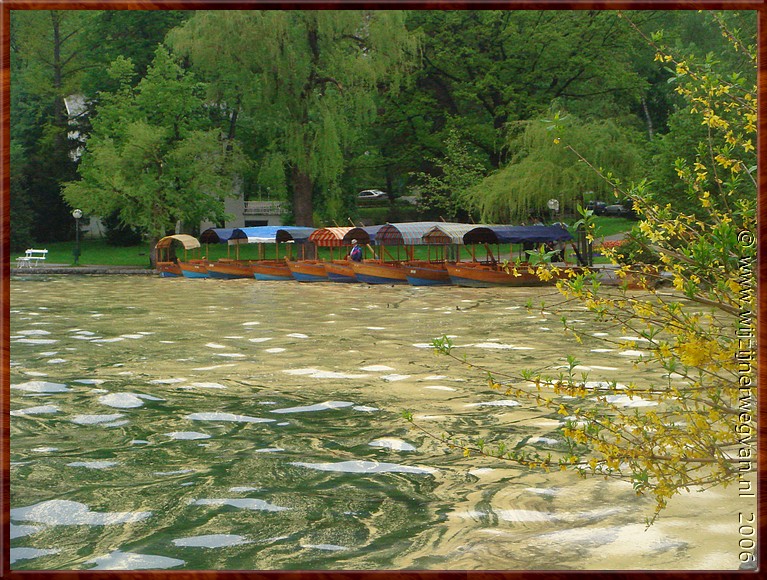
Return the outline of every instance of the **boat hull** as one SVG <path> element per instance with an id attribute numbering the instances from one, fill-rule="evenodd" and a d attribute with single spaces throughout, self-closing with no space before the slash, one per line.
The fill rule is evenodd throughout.
<path id="1" fill-rule="evenodd" d="M 156 267 L 159 272 L 161 277 L 183 277 L 182 271 L 178 264 L 174 262 L 158 262 Z"/>
<path id="2" fill-rule="evenodd" d="M 515 276 L 511 267 L 508 272 L 504 268 L 487 264 L 463 263 L 456 264 L 447 264 L 446 268 L 453 284 L 468 287 L 492 287 L 503 286 L 520 287 L 549 286 L 556 282 L 556 277 L 549 281 L 543 281 L 537 275 L 529 273 L 526 265 L 516 268 L 519 275 Z"/>
<path id="3" fill-rule="evenodd" d="M 254 278 L 261 281 L 294 281 L 295 279 L 285 261 L 280 260 L 278 261 L 262 261 L 252 262 L 251 267 Z"/>
<path id="4" fill-rule="evenodd" d="M 247 263 L 231 261 L 219 261 L 208 265 L 209 278 L 224 279 L 232 279 L 253 278 L 253 273 L 249 264 Z"/>
<path id="5" fill-rule="evenodd" d="M 178 264 L 184 277 L 196 279 L 207 278 L 209 277 L 208 272 L 208 266 L 207 262 L 201 261 L 192 261 L 190 262 L 179 262 Z"/>
<path id="6" fill-rule="evenodd" d="M 451 285 L 452 281 L 444 263 L 430 263 L 424 262 L 422 263 L 408 263 L 404 265 L 407 280 L 409 284 L 416 286 L 428 286 Z"/>
<path id="7" fill-rule="evenodd" d="M 288 262 L 288 266 L 293 277 L 300 282 L 326 282 L 329 280 L 327 272 L 325 268 L 324 262 L 313 260 L 300 260 L 298 261 Z"/>
<path id="8" fill-rule="evenodd" d="M 332 262 L 326 262 L 324 265 L 328 280 L 333 282 L 346 283 L 354 283 L 359 282 L 352 267 L 348 261 L 337 260 Z"/>
<path id="9" fill-rule="evenodd" d="M 407 279 L 405 270 L 401 263 L 395 262 L 369 261 L 361 262 L 350 262 L 356 277 L 360 282 L 371 284 L 407 284 Z"/>

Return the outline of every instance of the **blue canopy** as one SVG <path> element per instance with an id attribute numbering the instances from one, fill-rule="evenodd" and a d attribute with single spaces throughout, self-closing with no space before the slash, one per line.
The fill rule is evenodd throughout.
<path id="1" fill-rule="evenodd" d="M 292 226 L 285 226 L 279 228 L 277 232 L 277 242 L 286 242 L 305 243 L 316 229 L 312 227 Z"/>
<path id="2" fill-rule="evenodd" d="M 253 226 L 255 227 L 236 228 L 233 233 L 230 239 L 230 243 L 267 243 L 290 242 L 302 243 L 307 241 L 311 234 L 316 228 L 295 226 Z"/>
<path id="3" fill-rule="evenodd" d="M 500 243 L 542 243 L 558 241 L 567 241 L 573 239 L 572 235 L 564 227 L 555 225 L 549 226 L 537 225 L 539 226 L 490 226 L 495 232 L 499 239 Z"/>
<path id="4" fill-rule="evenodd" d="M 209 228 L 202 232 L 200 239 L 200 243 L 226 243 L 231 238 L 235 228 Z"/>
<path id="5" fill-rule="evenodd" d="M 563 227 L 558 225 L 546 226 L 541 225 L 527 226 L 493 225 L 476 227 L 464 235 L 465 244 L 488 243 L 543 243 L 559 241 L 565 241 L 573 239 L 572 235 Z"/>

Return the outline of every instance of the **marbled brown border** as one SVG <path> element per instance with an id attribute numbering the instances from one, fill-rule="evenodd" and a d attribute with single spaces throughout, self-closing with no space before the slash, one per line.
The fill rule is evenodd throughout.
<path id="1" fill-rule="evenodd" d="M 758 253 L 756 273 L 758 286 L 757 345 L 767 345 L 767 326 L 760 323 L 767 314 L 767 279 L 765 259 L 767 248 L 767 199 L 765 195 L 765 163 L 767 148 L 767 91 L 767 0 L 581 0 L 467 0 L 461 1 L 403 0 L 355 1 L 295 0 L 288 2 L 273 0 L 234 1 L 230 0 L 170 0 L 166 1 L 122 0 L 0 0 L 0 85 L 2 90 L 0 135 L 2 151 L 0 162 L 0 286 L 0 330 L 2 334 L 0 354 L 0 471 L 2 478 L 0 485 L 0 577 L 23 579 L 43 578 L 75 580 L 79 579 L 218 580 L 474 580 L 566 580 L 580 577 L 597 580 L 614 578 L 637 580 L 663 579 L 686 580 L 750 579 L 762 576 L 757 572 L 651 571 L 438 571 L 400 570 L 382 571 L 164 571 L 91 572 L 87 571 L 11 571 L 9 563 L 10 423 L 9 419 L 10 331 L 9 189 L 10 121 L 9 26 L 10 10 L 37 9 L 246 9 L 266 6 L 277 9 L 407 8 L 412 9 L 552 9 L 562 10 L 637 9 L 677 9 L 681 10 L 718 9 L 758 11 L 759 36 L 758 199 L 757 245 Z M 758 562 L 767 556 L 764 546 L 767 531 L 764 495 L 767 455 L 767 409 L 757 387 L 758 462 Z M 767 348 L 757 348 L 757 378 L 760 386 L 767 377 Z M 738 545 L 733 528 L 733 550 Z"/>

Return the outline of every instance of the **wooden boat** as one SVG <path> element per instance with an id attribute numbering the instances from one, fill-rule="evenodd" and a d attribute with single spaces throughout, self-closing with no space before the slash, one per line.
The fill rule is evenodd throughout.
<path id="1" fill-rule="evenodd" d="M 447 270 L 445 262 L 433 262 L 425 261 L 421 262 L 415 261 L 408 261 L 404 266 L 407 280 L 409 284 L 416 286 L 449 285 L 453 283 Z"/>
<path id="2" fill-rule="evenodd" d="M 210 243 L 227 244 L 227 257 L 208 263 L 208 273 L 210 278 L 225 279 L 252 278 L 253 274 L 250 270 L 248 260 L 242 261 L 239 258 L 239 244 L 235 244 L 229 243 L 234 234 L 235 228 L 209 228 L 200 235 L 200 242 L 206 244 L 206 249 Z M 233 245 L 235 248 L 235 258 L 230 257 L 230 251 Z M 209 248 L 206 254 L 210 255 Z"/>
<path id="3" fill-rule="evenodd" d="M 330 262 L 334 261 L 334 248 L 339 248 L 339 253 L 343 253 L 344 237 L 354 227 L 327 227 L 317 229 L 311 233 L 308 239 L 312 256 L 311 260 L 306 258 L 306 246 L 301 246 L 304 253 L 304 258 L 290 262 L 289 266 L 294 278 L 300 282 L 326 282 L 330 280 L 324 261 L 319 259 L 319 247 L 325 247 L 330 249 Z"/>
<path id="4" fill-rule="evenodd" d="M 529 271 L 530 267 L 528 263 L 503 265 L 496 263 L 468 262 L 461 262 L 453 264 L 445 264 L 453 285 L 472 287 L 490 287 L 503 286 L 526 287 L 547 286 L 555 284 L 557 280 L 569 277 L 573 273 L 581 272 L 581 268 L 569 266 L 559 266 L 559 273 L 554 273 L 551 279 L 547 280 L 542 279 L 534 272 Z M 533 266 L 533 271 L 537 267 Z"/>
<path id="5" fill-rule="evenodd" d="M 187 251 L 196 251 L 199 256 L 200 242 L 192 236 L 185 234 L 174 234 L 160 239 L 156 244 L 157 254 L 156 268 L 160 273 L 160 277 L 180 277 L 185 276 L 181 265 L 187 262 Z M 175 245 L 181 245 L 184 250 L 184 260 L 180 261 L 175 255 Z M 197 258 L 192 262 L 204 262 L 204 260 Z"/>
<path id="6" fill-rule="evenodd" d="M 183 277 L 181 269 L 177 262 L 157 262 L 156 268 L 159 272 L 161 277 Z"/>
<path id="7" fill-rule="evenodd" d="M 438 224 L 423 236 L 427 243 L 448 245 L 453 243 L 457 248 L 456 256 L 460 256 L 461 244 L 465 245 L 471 253 L 471 261 L 453 261 L 445 263 L 445 268 L 453 284 L 474 287 L 513 286 L 540 286 L 554 284 L 558 278 L 572 274 L 573 267 L 559 266 L 559 273 L 553 275 L 551 280 L 544 280 L 531 271 L 527 261 L 506 263 L 500 259 L 500 244 L 520 244 L 523 250 L 541 245 L 548 247 L 572 239 L 571 234 L 561 226 L 511 226 L 507 225 L 489 226 L 468 226 L 464 224 Z M 483 254 L 478 260 L 477 249 L 484 246 Z M 495 253 L 489 247 L 494 244 L 499 246 Z"/>
<path id="8" fill-rule="evenodd" d="M 463 236 L 478 226 L 474 225 L 451 223 L 440 223 L 430 228 L 422 237 L 422 243 L 428 247 L 428 260 L 409 260 L 405 265 L 407 279 L 410 284 L 418 286 L 448 285 L 453 284 L 446 267 L 446 263 L 460 261 L 460 249 L 464 244 Z"/>
<path id="9" fill-rule="evenodd" d="M 322 281 L 347 282 L 357 282 L 354 272 L 346 260 L 340 258 L 347 255 L 355 240 L 364 247 L 370 245 L 371 237 L 380 226 L 373 226 L 373 228 L 347 227 L 336 227 L 317 228 L 308 238 L 313 255 L 312 259 L 302 259 L 289 262 L 289 266 L 295 279 L 301 282 L 318 282 Z M 323 260 L 319 259 L 320 248 L 329 248 L 329 260 Z M 338 248 L 338 260 L 333 254 Z M 301 248 L 306 255 L 306 245 Z"/>
<path id="10" fill-rule="evenodd" d="M 182 274 L 185 278 L 209 278 L 208 269 L 208 261 L 203 259 L 199 260 L 190 260 L 186 262 L 179 262 L 179 266 L 181 270 Z"/>
<path id="11" fill-rule="evenodd" d="M 253 279 L 253 273 L 250 261 L 243 261 L 227 259 L 221 259 L 208 265 L 208 273 L 210 278 L 223 279 L 241 279 L 245 278 L 249 279 Z"/>
<path id="12" fill-rule="evenodd" d="M 332 282 L 347 283 L 354 283 L 359 282 L 351 265 L 348 260 L 335 260 L 323 263 L 327 275 L 327 279 Z"/>
<path id="13" fill-rule="evenodd" d="M 358 280 L 371 284 L 408 284 L 407 274 L 408 264 L 414 262 L 418 266 L 423 266 L 423 261 L 414 261 L 414 246 L 423 244 L 422 236 L 439 222 L 411 222 L 409 223 L 389 223 L 380 227 L 375 234 L 375 243 L 379 250 L 377 259 L 368 260 L 352 263 L 352 267 Z M 396 248 L 396 256 L 391 253 L 388 248 Z M 404 249 L 404 257 L 400 254 Z"/>
<path id="14" fill-rule="evenodd" d="M 292 260 L 292 248 L 297 244 L 304 244 L 315 228 L 296 226 L 253 226 L 255 227 L 236 228 L 228 242 L 233 245 L 244 243 L 255 243 L 259 245 L 259 252 L 260 258 L 249 262 L 250 273 L 255 279 L 263 281 L 282 281 L 295 280 L 287 262 Z M 264 245 L 274 245 L 275 258 L 265 259 Z M 287 248 L 284 256 L 280 258 L 280 247 L 283 243 Z"/>
<path id="15" fill-rule="evenodd" d="M 328 281 L 328 275 L 325 266 L 325 262 L 318 260 L 299 260 L 287 262 L 288 267 L 294 279 L 300 282 L 317 282 Z"/>
<path id="16" fill-rule="evenodd" d="M 365 260 L 361 262 L 349 262 L 358 281 L 370 284 L 407 284 L 407 277 L 402 262 L 387 262 L 383 260 Z"/>
<path id="17" fill-rule="evenodd" d="M 252 272 L 253 277 L 257 280 L 266 281 L 293 281 L 294 278 L 286 260 L 261 260 L 252 262 L 250 267 Z"/>

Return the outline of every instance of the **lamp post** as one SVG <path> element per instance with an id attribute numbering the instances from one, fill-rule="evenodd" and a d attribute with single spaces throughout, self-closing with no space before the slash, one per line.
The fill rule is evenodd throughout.
<path id="1" fill-rule="evenodd" d="M 72 213 L 76 223 L 76 244 L 73 250 L 74 260 L 74 264 L 75 266 L 79 265 L 80 248 L 79 231 L 79 220 L 83 217 L 83 212 L 79 209 L 75 209 Z"/>
<path id="2" fill-rule="evenodd" d="M 553 198 L 548 200 L 547 205 L 547 206 L 550 210 L 551 214 L 551 222 L 553 222 L 554 216 L 555 213 L 558 212 L 560 207 L 559 200 L 555 198 Z"/>

